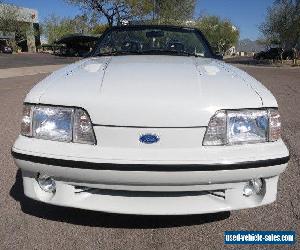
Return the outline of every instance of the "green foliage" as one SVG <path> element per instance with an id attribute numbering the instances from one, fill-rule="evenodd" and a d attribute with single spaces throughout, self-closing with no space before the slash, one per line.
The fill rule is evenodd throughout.
<path id="1" fill-rule="evenodd" d="M 109 26 L 106 24 L 97 24 L 92 28 L 91 33 L 91 34 L 95 35 L 99 35 L 103 34 L 103 33 Z"/>
<path id="2" fill-rule="evenodd" d="M 87 15 L 82 15 L 76 16 L 72 19 L 68 18 L 63 18 L 53 15 L 52 15 L 46 19 L 42 26 L 42 31 L 46 38 L 48 39 L 48 43 L 52 44 L 54 42 L 62 37 L 67 35 L 76 33 L 81 34 L 89 34 L 93 29 L 93 24 Z"/>
<path id="3" fill-rule="evenodd" d="M 145 21 L 149 22 L 154 23 L 182 24 L 183 21 L 186 21 L 192 18 L 194 13 L 195 7 L 195 0 L 64 0 L 69 3 L 80 7 L 90 12 L 93 12 L 99 15 L 99 17 L 103 17 L 107 19 L 107 24 L 110 26 L 122 23 L 123 20 L 130 21 Z"/>
<path id="4" fill-rule="evenodd" d="M 154 0 L 156 1 L 151 1 L 152 5 L 151 13 L 152 19 L 152 23 L 165 24 L 171 24 L 184 25 L 186 21 L 193 19 L 195 8 L 196 1 L 194 0 Z"/>
<path id="5" fill-rule="evenodd" d="M 212 46 L 216 52 L 223 53 L 224 53 L 231 47 L 236 45 L 239 39 L 239 30 L 228 20 L 223 20 L 216 16 L 206 16 L 196 21 L 196 22 L 195 26 L 200 30 L 201 30 Z"/>
<path id="6" fill-rule="evenodd" d="M 285 48 L 300 47 L 300 0 L 277 0 L 272 7 L 268 9 L 266 19 L 264 23 L 259 27 L 264 36 L 264 39 L 268 45 L 276 43 Z"/>
<path id="7" fill-rule="evenodd" d="M 151 13 L 153 10 L 153 0 L 126 0 L 126 4 L 128 4 L 128 7 L 130 11 L 130 16 L 128 14 L 128 18 L 130 17 L 130 19 L 139 19 L 137 20 L 143 19 L 147 17 L 150 17 Z"/>
<path id="8" fill-rule="evenodd" d="M 54 15 L 51 15 L 51 16 L 47 18 L 42 26 L 43 28 L 43 33 L 48 40 L 48 43 L 52 44 L 54 42 L 59 39 L 63 36 L 74 33 L 75 29 L 71 22 L 71 20 L 66 18 L 62 18 Z"/>
<path id="9" fill-rule="evenodd" d="M 108 25 L 111 26 L 114 24 L 119 24 L 122 20 L 127 19 L 130 15 L 130 5 L 127 0 L 64 0 L 68 3 L 78 6 L 87 11 L 96 13 L 100 18 L 104 17 L 107 21 Z"/>
<path id="10" fill-rule="evenodd" d="M 14 35 L 17 43 L 22 40 L 26 38 L 26 33 L 32 32 L 32 28 L 31 27 L 28 23 L 18 21 L 23 18 L 20 14 L 18 7 L 12 5 L 0 4 L 0 30 L 3 34 L 4 35 Z"/>
<path id="11" fill-rule="evenodd" d="M 187 25 L 195 26 L 203 32 L 213 47 L 217 48 L 217 51 L 224 53 L 231 47 L 238 42 L 239 35 L 239 31 L 234 27 L 230 21 L 221 19 L 215 16 L 210 16 L 204 17 L 194 22 L 193 18 L 196 0 L 64 0 L 70 3 L 76 5 L 94 16 L 96 20 L 102 17 L 106 18 L 107 24 L 89 24 L 88 29 L 90 34 L 102 34 L 107 27 L 112 25 L 119 24 L 124 20 L 144 23 Z M 61 19 L 55 17 L 46 21 L 46 25 L 44 25 L 44 29 L 49 42 L 52 42 L 64 35 L 71 33 L 81 33 L 74 27 L 74 21 L 67 19 Z M 81 30 L 86 30 L 86 27 L 82 24 Z M 89 22 L 86 19 L 82 19 L 83 23 Z M 81 27 L 77 23 L 75 27 Z"/>
<path id="12" fill-rule="evenodd" d="M 0 30 L 5 33 L 9 33 L 14 32 L 18 29 L 18 22 L 17 20 L 19 15 L 17 7 L 13 6 L 4 5 L 0 5 Z"/>

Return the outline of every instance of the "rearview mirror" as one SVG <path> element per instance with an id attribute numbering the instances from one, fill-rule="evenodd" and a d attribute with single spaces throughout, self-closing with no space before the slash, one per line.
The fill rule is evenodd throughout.
<path id="1" fill-rule="evenodd" d="M 151 31 L 146 33 L 146 37 L 149 38 L 163 37 L 164 36 L 164 32 L 160 30 L 156 31 Z"/>

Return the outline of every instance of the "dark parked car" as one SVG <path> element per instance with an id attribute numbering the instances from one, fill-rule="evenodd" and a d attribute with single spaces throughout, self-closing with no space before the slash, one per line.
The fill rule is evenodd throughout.
<path id="1" fill-rule="evenodd" d="M 59 40 L 54 43 L 62 46 L 59 53 L 56 55 L 65 56 L 76 56 L 83 57 L 87 56 L 94 47 L 96 43 L 99 38 L 98 36 L 90 36 L 78 34 L 70 34 L 72 35 L 65 36 L 63 37 Z"/>
<path id="2" fill-rule="evenodd" d="M 291 60 L 295 59 L 294 56 L 295 58 L 294 52 L 291 48 L 290 50 L 286 50 L 284 51 L 282 56 L 283 60 Z"/>
<path id="3" fill-rule="evenodd" d="M 10 53 L 10 55 L 13 51 L 12 47 L 11 47 L 7 44 L 6 40 L 2 40 L 1 42 L 0 40 L 0 52 L 5 53 Z"/>
<path id="4" fill-rule="evenodd" d="M 265 59 L 276 60 L 280 60 L 283 53 L 283 49 L 281 48 L 271 48 L 267 51 L 262 51 L 254 55 L 254 59 L 258 60 Z"/>

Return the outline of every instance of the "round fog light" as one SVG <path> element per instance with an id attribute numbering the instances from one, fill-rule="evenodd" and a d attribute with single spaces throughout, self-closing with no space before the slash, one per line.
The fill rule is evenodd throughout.
<path id="1" fill-rule="evenodd" d="M 54 179 L 46 175 L 40 175 L 37 177 L 37 181 L 40 187 L 43 191 L 51 193 L 55 193 L 56 189 L 56 184 Z"/>
<path id="2" fill-rule="evenodd" d="M 243 195 L 247 197 L 248 197 L 254 194 L 259 194 L 261 191 L 263 186 L 263 182 L 262 179 L 251 179 L 253 180 L 248 181 L 244 187 L 243 190 Z"/>

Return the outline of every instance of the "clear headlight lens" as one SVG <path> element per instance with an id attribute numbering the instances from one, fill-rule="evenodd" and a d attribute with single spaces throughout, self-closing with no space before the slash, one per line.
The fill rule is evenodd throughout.
<path id="1" fill-rule="evenodd" d="M 256 143 L 270 141 L 277 141 L 280 137 L 280 128 L 281 130 L 280 116 L 277 109 L 267 109 L 263 110 L 256 110 L 218 111 L 211 119 L 204 138 L 203 145 L 207 146 L 216 145 L 230 145 L 248 143 Z"/>
<path id="2" fill-rule="evenodd" d="M 228 144 L 237 144 L 241 143 L 246 142 L 250 143 L 263 142 L 267 141 L 268 125 L 268 118 L 267 111 L 263 110 L 259 111 L 246 110 L 241 113 L 240 111 L 227 111 L 227 136 Z"/>
<path id="3" fill-rule="evenodd" d="M 22 122 L 21 129 L 21 135 L 42 139 L 66 142 L 73 142 L 91 144 L 96 144 L 96 142 L 93 129 L 92 124 L 88 115 L 84 110 L 77 108 L 70 108 L 50 106 L 38 105 L 24 105 Z"/>
<path id="4" fill-rule="evenodd" d="M 73 109 L 56 107 L 45 107 L 39 106 L 41 107 L 33 107 L 33 123 L 32 125 L 33 137 L 40 139 L 53 140 L 57 141 L 72 142 L 72 127 Z"/>

